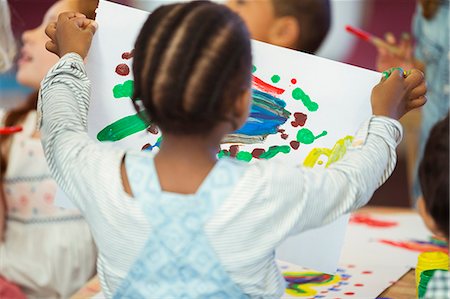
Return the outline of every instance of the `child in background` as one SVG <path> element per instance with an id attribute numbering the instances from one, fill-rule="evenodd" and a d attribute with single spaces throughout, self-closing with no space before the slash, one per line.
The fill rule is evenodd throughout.
<path id="1" fill-rule="evenodd" d="M 30 96 L 26 105 L 7 113 L 0 126 L 22 126 L 24 131 L 11 135 L 1 136 L 1 172 L 0 181 L 3 186 L 0 191 L 0 195 L 6 205 L 1 207 L 6 219 L 6 225 L 0 231 L 3 240 L 0 243 L 0 277 L 17 285 L 30 298 L 67 298 L 84 284 L 95 272 L 96 249 L 87 225 L 79 211 L 75 210 L 64 210 L 53 205 L 56 189 L 56 183 L 51 177 L 40 140 L 40 135 L 36 130 L 36 117 L 37 92 Z M 59 13 L 70 10 L 80 10 L 87 14 L 95 9 L 96 3 L 84 0 L 63 0 L 55 3 L 48 11 L 39 27 L 25 32 L 22 37 L 23 45 L 18 63 L 17 81 L 37 91 L 44 76 L 57 60 L 56 56 L 45 50 L 46 39 L 45 30 L 48 23 L 56 20 Z"/>
<path id="2" fill-rule="evenodd" d="M 246 24 L 253 39 L 273 44 L 278 46 L 290 48 L 312 54 L 316 52 L 328 33 L 331 19 L 330 4 L 329 0 L 261 0 L 257 1 L 251 0 L 228 0 L 226 3 L 228 7 L 240 15 Z"/>
<path id="3" fill-rule="evenodd" d="M 424 155 L 419 167 L 419 178 L 423 195 L 418 199 L 418 206 L 419 212 L 426 225 L 435 235 L 444 239 L 448 242 L 449 238 L 449 116 L 447 113 L 447 117 L 436 124 L 431 131 L 425 148 Z M 447 271 L 437 270 L 428 284 L 426 293 L 424 298 L 435 299 L 445 299 L 449 298 L 450 286 L 450 273 Z"/>
<path id="4" fill-rule="evenodd" d="M 291 235 L 324 225 L 366 204 L 374 191 L 392 173 L 396 160 L 395 147 L 401 139 L 402 129 L 396 120 L 408 111 L 424 104 L 426 90 L 422 73 L 415 70 L 406 78 L 397 70 L 373 89 L 372 104 L 374 115 L 361 128 L 353 145 L 342 160 L 325 169 L 311 169 L 270 161 L 248 164 L 228 158 L 217 160 L 217 152 L 224 136 L 242 126 L 248 117 L 250 105 L 252 59 L 249 33 L 240 17 L 224 6 L 205 1 L 163 6 L 150 15 L 136 40 L 133 70 L 135 81 L 133 98 L 142 102 L 150 118 L 162 131 L 164 137 L 159 153 L 127 151 L 91 140 L 86 132 L 90 85 L 83 62 L 96 29 L 96 23 L 77 13 L 66 13 L 46 28 L 51 39 L 46 45 L 48 49 L 62 57 L 43 80 L 40 98 L 42 140 L 51 171 L 57 181 L 83 213 L 90 226 L 99 249 L 98 269 L 103 292 L 109 298 L 171 298 L 198 298 L 275 298 L 283 295 L 285 284 L 274 259 L 275 248 Z"/>
<path id="5" fill-rule="evenodd" d="M 418 175 L 418 168 L 419 162 L 422 158 L 425 144 L 428 139 L 428 135 L 434 124 L 445 117 L 450 107 L 450 78 L 449 74 L 450 54 L 450 16 L 449 12 L 450 0 L 419 0 L 415 16 L 413 22 L 413 32 L 416 42 L 415 50 L 412 45 L 412 40 L 407 34 L 403 35 L 398 45 L 393 35 L 388 33 L 386 39 L 388 43 L 399 48 L 401 55 L 395 55 L 383 48 L 379 48 L 379 54 L 377 58 L 377 67 L 379 71 L 397 66 L 407 69 L 415 67 L 424 70 L 428 89 L 427 95 L 428 101 L 422 110 L 420 129 L 420 136 L 418 142 L 417 154 L 415 158 L 415 165 L 411 165 L 413 173 L 413 186 L 412 193 L 414 202 L 418 199 L 421 194 L 420 185 Z"/>

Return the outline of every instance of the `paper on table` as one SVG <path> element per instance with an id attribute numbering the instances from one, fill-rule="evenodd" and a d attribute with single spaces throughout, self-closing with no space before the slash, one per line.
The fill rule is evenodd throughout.
<path id="1" fill-rule="evenodd" d="M 392 222 L 394 225 L 386 227 L 378 227 L 373 225 L 349 223 L 341 256 L 340 263 L 368 264 L 386 266 L 404 266 L 415 267 L 417 263 L 417 259 L 420 252 L 386 244 L 381 242 L 381 240 L 388 240 L 398 242 L 404 242 L 411 245 L 418 244 L 413 240 L 427 241 L 431 235 L 418 214 L 370 214 L 370 218 L 380 221 Z"/>
<path id="2" fill-rule="evenodd" d="M 244 126 L 244 133 L 232 137 L 228 144 L 222 146 L 223 155 L 230 154 L 230 145 L 238 145 L 237 159 L 256 160 L 253 150 L 258 149 L 259 153 L 265 153 L 267 158 L 278 152 L 274 158 L 295 165 L 301 165 L 307 156 L 315 149 L 320 148 L 319 153 L 310 163 L 315 167 L 325 167 L 331 154 L 342 154 L 349 142 L 343 138 L 354 134 L 361 123 L 371 115 L 370 98 L 371 88 L 381 79 L 378 73 L 286 49 L 254 41 L 253 46 L 254 66 L 254 88 L 252 114 L 248 122 L 258 125 L 249 129 Z M 131 73 L 126 74 L 133 60 L 128 57 L 134 46 L 134 41 L 148 13 L 106 1 L 100 1 L 97 13 L 97 21 L 99 25 L 88 59 L 88 72 L 92 85 L 92 98 L 89 114 L 89 136 L 96 138 L 99 132 L 111 127 L 118 120 L 136 113 L 130 102 L 130 89 L 126 87 L 126 82 L 133 79 Z M 309 237 L 311 233 L 306 233 L 287 241 L 286 245 L 282 245 L 278 257 L 283 258 L 284 254 L 288 255 L 290 261 L 326 272 L 333 272 L 336 268 L 339 253 L 345 231 L 346 221 L 345 217 L 326 228 L 314 229 L 314 238 Z M 131 149 L 141 149 L 143 145 L 157 146 L 160 135 L 150 133 L 144 130 L 115 142 L 115 145 Z M 243 137 L 251 139 L 251 144 L 242 145 Z M 305 254 L 301 249 L 309 245 L 311 249 Z M 263 128 L 262 132 L 256 132 L 254 128 Z M 292 251 L 285 248 L 294 246 Z M 116 69 L 120 64 L 120 70 L 116 73 Z"/>
<path id="3" fill-rule="evenodd" d="M 410 268 L 402 266 L 362 266 L 357 264 L 347 265 L 340 265 L 336 274 L 332 276 L 282 261 L 277 261 L 279 267 L 288 283 L 286 291 L 282 298 L 320 298 L 324 299 L 329 298 L 375 298 L 407 272 Z"/>

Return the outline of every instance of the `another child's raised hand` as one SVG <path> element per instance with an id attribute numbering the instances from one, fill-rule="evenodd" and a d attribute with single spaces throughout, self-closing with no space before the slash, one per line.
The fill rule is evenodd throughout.
<path id="1" fill-rule="evenodd" d="M 373 115 L 387 116 L 396 119 L 400 119 L 403 115 L 412 110 L 423 106 L 427 100 L 425 96 L 427 90 L 424 75 L 421 71 L 414 69 L 409 72 L 405 78 L 403 71 L 398 69 L 393 72 L 390 75 L 387 79 L 383 78 L 379 84 L 373 88 L 371 101 L 372 103 Z"/>
<path id="2" fill-rule="evenodd" d="M 51 40 L 46 43 L 46 49 L 61 57 L 70 52 L 74 52 L 80 55 L 83 59 L 87 56 L 92 40 L 94 34 L 97 28 L 97 23 L 82 14 L 73 12 L 66 12 L 59 15 L 57 22 L 53 22 L 48 25 L 46 29 L 46 34 Z"/>

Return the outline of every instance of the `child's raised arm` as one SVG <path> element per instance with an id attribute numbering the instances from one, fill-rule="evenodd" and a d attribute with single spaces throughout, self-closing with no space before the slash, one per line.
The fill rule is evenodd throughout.
<path id="1" fill-rule="evenodd" d="M 122 150 L 100 144 L 91 140 L 87 134 L 87 120 L 90 97 L 90 83 L 86 73 L 83 58 L 87 55 L 96 27 L 96 23 L 77 13 L 64 13 L 59 16 L 57 23 L 52 23 L 47 27 L 46 32 L 51 39 L 45 47 L 63 58 L 52 68 L 42 82 L 39 96 L 38 109 L 42 140 L 49 167 L 58 184 L 84 213 L 88 221 L 90 213 L 96 209 L 85 209 L 85 201 L 102 192 L 97 198 L 103 198 L 110 201 L 124 192 L 120 174 L 120 168 L 124 154 Z M 95 204 L 100 205 L 100 203 L 91 203 L 90 208 Z"/>
<path id="2" fill-rule="evenodd" d="M 405 79 L 402 70 L 395 70 L 387 79 L 383 79 L 373 90 L 372 101 L 373 116 L 361 126 L 346 154 L 341 160 L 324 169 L 299 167 L 288 167 L 279 163 L 271 163 L 270 168 L 261 173 L 268 181 L 267 198 L 274 199 L 272 211 L 280 229 L 282 238 L 287 235 L 300 232 L 330 223 L 342 215 L 350 212 L 366 204 L 376 189 L 385 182 L 395 168 L 396 160 L 396 147 L 402 139 L 402 127 L 396 120 L 400 118 L 407 112 L 423 105 L 426 101 L 425 95 L 426 87 L 423 74 L 419 71 L 413 69 Z"/>

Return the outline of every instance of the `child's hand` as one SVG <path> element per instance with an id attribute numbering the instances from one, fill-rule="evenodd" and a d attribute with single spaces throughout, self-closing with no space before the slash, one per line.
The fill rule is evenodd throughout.
<path id="1" fill-rule="evenodd" d="M 393 71 L 387 79 L 383 78 L 379 84 L 373 88 L 371 101 L 372 103 L 373 115 L 386 116 L 396 119 L 400 119 L 405 114 L 411 110 L 418 108 L 424 105 L 427 100 L 425 96 L 427 90 L 424 75 L 421 71 L 414 69 L 404 78 L 403 72 L 399 70 Z"/>
<path id="2" fill-rule="evenodd" d="M 94 34 L 97 28 L 97 23 L 94 21 L 87 18 L 83 14 L 72 12 L 67 12 L 59 15 L 57 22 L 53 22 L 48 25 L 46 29 L 46 34 L 51 40 L 46 43 L 46 49 L 51 52 L 52 52 L 61 57 L 70 52 L 74 52 L 80 55 L 83 59 L 87 56 L 92 40 Z"/>

